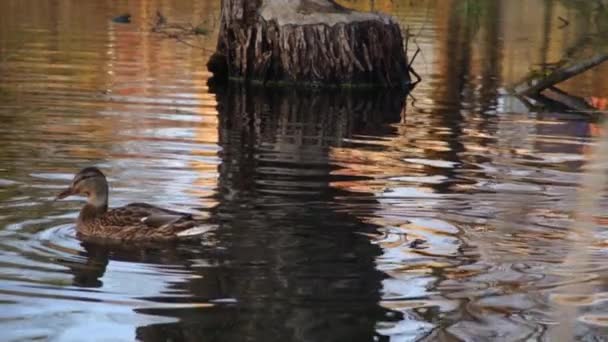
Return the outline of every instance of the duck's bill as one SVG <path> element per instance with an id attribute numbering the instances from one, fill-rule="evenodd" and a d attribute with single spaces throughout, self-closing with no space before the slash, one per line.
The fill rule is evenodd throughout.
<path id="1" fill-rule="evenodd" d="M 73 190 L 72 188 L 68 188 L 66 189 L 56 196 L 54 200 L 56 201 L 57 200 L 62 199 L 74 194 Z"/>

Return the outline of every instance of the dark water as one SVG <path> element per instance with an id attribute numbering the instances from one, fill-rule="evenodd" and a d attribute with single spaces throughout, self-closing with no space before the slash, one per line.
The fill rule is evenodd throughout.
<path id="1" fill-rule="evenodd" d="M 236 86 L 209 90 L 204 66 L 215 43 L 219 1 L 63 1 L 5 0 L 0 3 L 0 340 L 284 341 L 455 340 L 479 341 L 552 340 L 606 340 L 608 283 L 605 201 L 595 203 L 586 241 L 581 239 L 581 193 L 604 197 L 603 185 L 590 191 L 582 184 L 605 131 L 584 114 L 535 111 L 505 91 L 530 71 L 561 59 L 568 48 L 589 39 L 597 43 L 602 14 L 576 1 L 343 1 L 346 6 L 391 13 L 416 36 L 408 48 L 423 50 L 414 63 L 423 80 L 408 97 L 390 92 L 368 93 L 261 90 Z M 50 202 L 78 169 L 92 164 L 102 168 L 111 180 L 111 207 L 140 200 L 178 210 L 209 214 L 217 228 L 199 243 L 170 246 L 103 246 L 83 243 L 75 237 L 74 224 L 81 200 Z M 188 40 L 189 46 L 148 31 L 158 8 L 174 23 L 203 22 L 211 34 Z M 608 96 L 605 66 L 568 82 L 564 88 L 581 96 Z M 112 16 L 129 11 L 133 17 L 132 24 L 111 23 Z M 558 17 L 568 18 L 570 25 L 562 28 Z"/>

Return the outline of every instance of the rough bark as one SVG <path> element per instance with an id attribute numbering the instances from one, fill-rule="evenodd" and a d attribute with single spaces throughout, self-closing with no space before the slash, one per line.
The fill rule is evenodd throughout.
<path id="1" fill-rule="evenodd" d="M 403 44 L 403 38 L 398 24 L 386 15 L 353 11 L 327 0 L 223 0 L 221 22 L 216 54 L 210 60 L 209 69 L 220 77 L 267 83 L 293 83 L 317 86 L 335 85 L 401 87 L 410 83 L 409 70 Z"/>

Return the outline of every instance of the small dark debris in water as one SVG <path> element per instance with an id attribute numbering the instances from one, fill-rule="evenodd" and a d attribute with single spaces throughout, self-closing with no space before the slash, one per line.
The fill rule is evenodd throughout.
<path id="1" fill-rule="evenodd" d="M 560 16 L 558 16 L 558 18 L 561 22 L 560 27 L 559 25 L 558 29 L 562 29 L 567 26 L 569 25 L 569 21 L 564 18 Z"/>
<path id="2" fill-rule="evenodd" d="M 422 239 L 416 239 L 410 243 L 409 246 L 410 248 L 415 249 L 422 249 L 429 248 L 426 246 L 420 246 L 427 242 L 426 240 Z"/>
<path id="3" fill-rule="evenodd" d="M 157 18 L 156 23 L 156 25 L 165 25 L 167 22 L 166 17 L 163 16 L 161 12 L 157 10 L 156 13 Z"/>
<path id="4" fill-rule="evenodd" d="M 130 23 L 131 21 L 131 15 L 128 13 L 114 17 L 112 20 L 113 22 L 118 23 Z"/>
<path id="5" fill-rule="evenodd" d="M 209 32 L 209 30 L 205 27 L 198 25 L 200 26 L 195 27 L 192 32 L 196 35 L 207 35 Z"/>
<path id="6" fill-rule="evenodd" d="M 163 27 L 167 24 L 167 20 L 165 16 L 163 16 L 161 12 L 157 10 L 156 13 L 156 20 L 152 28 L 153 33 L 154 32 L 158 32 L 161 31 Z"/>

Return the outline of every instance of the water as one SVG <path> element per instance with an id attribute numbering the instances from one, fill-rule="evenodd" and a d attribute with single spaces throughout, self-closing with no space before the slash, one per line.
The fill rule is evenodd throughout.
<path id="1" fill-rule="evenodd" d="M 587 23 L 590 9 L 560 1 L 343 1 L 348 6 L 391 13 L 417 37 L 409 43 L 410 55 L 419 46 L 423 50 L 414 63 L 423 80 L 407 98 L 391 93 L 361 93 L 246 89 L 237 86 L 210 90 L 205 64 L 215 44 L 220 1 L 62 1 L 9 0 L 0 2 L 0 183 L 0 324 L 3 340 L 143 340 L 360 341 L 373 340 L 551 340 L 567 312 L 574 310 L 572 335 L 588 341 L 605 339 L 608 326 L 605 199 L 593 213 L 592 242 L 580 247 L 580 200 L 586 168 L 603 133 L 602 126 L 582 114 L 535 111 L 505 91 L 528 72 L 562 58 L 563 51 L 585 37 L 599 37 Z M 218 227 L 200 242 L 170 246 L 102 246 L 78 241 L 73 225 L 81 200 L 51 201 L 79 168 L 91 165 L 101 167 L 111 181 L 111 207 L 140 200 L 177 210 L 210 215 Z M 203 22 L 211 34 L 188 41 L 194 48 L 149 32 L 157 8 L 175 23 Z M 605 66 L 568 82 L 563 88 L 580 96 L 606 96 Z M 133 15 L 132 24 L 111 23 L 111 17 L 127 12 Z M 587 258 L 572 258 L 577 247 Z M 571 23 L 562 29 L 558 15 Z"/>

